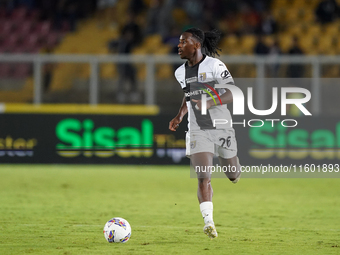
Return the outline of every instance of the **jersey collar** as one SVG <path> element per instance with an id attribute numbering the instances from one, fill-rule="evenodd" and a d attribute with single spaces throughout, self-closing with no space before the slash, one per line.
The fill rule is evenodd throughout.
<path id="1" fill-rule="evenodd" d="M 206 56 L 204 53 L 203 56 L 201 60 L 196 64 L 192 66 L 188 66 L 188 61 L 186 61 L 185 66 L 187 68 L 194 68 L 204 61 L 204 60 L 206 57 Z"/>

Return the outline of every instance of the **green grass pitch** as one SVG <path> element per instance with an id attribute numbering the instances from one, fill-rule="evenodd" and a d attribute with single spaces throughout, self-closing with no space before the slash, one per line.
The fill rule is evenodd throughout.
<path id="1" fill-rule="evenodd" d="M 214 191 L 214 218 L 219 235 L 217 239 L 211 240 L 202 233 L 203 223 L 196 196 L 197 181 L 189 176 L 189 167 L 175 166 L 145 166 L 51 165 L 0 165 L 0 254 L 173 254 L 340 254 L 340 179 L 242 179 L 236 186 L 226 179 L 212 179 Z M 104 238 L 102 231 L 105 222 L 114 216 L 123 217 L 130 222 L 132 229 L 131 239 L 126 244 L 110 244 Z"/>

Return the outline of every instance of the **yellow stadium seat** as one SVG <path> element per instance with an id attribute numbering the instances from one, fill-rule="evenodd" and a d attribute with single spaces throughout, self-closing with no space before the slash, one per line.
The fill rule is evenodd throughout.
<path id="1" fill-rule="evenodd" d="M 340 69 L 338 65 L 324 65 L 323 68 L 322 77 L 325 78 L 338 78 L 340 75 Z"/>
<path id="2" fill-rule="evenodd" d="M 290 48 L 292 44 L 292 38 L 291 34 L 286 33 L 282 33 L 278 35 L 279 43 L 281 48 L 283 52 L 287 52 Z"/>
<path id="3" fill-rule="evenodd" d="M 183 25 L 185 24 L 187 19 L 187 15 L 185 11 L 183 9 L 179 8 L 174 8 L 172 12 L 172 16 L 174 21 L 176 21 L 177 24 L 181 24 Z"/>
<path id="4" fill-rule="evenodd" d="M 167 79 L 173 76 L 173 70 L 172 65 L 168 64 L 159 64 L 157 67 L 156 78 L 159 79 Z"/>
<path id="5" fill-rule="evenodd" d="M 333 23 L 328 24 L 323 27 L 323 30 L 326 36 L 338 36 L 340 32 L 340 27 L 338 23 L 335 22 Z"/>
<path id="6" fill-rule="evenodd" d="M 320 24 L 312 24 L 312 25 L 308 27 L 307 34 L 315 36 L 320 36 L 321 32 L 322 32 L 322 28 Z"/>
<path id="7" fill-rule="evenodd" d="M 158 55 L 162 55 L 169 54 L 171 49 L 172 48 L 168 45 L 162 44 L 162 45 L 155 49 L 154 50 L 154 54 Z"/>
<path id="8" fill-rule="evenodd" d="M 286 31 L 292 36 L 299 35 L 306 32 L 306 29 L 304 25 L 300 24 L 291 24 L 287 29 Z"/>
<path id="9" fill-rule="evenodd" d="M 232 47 L 236 46 L 239 42 L 239 40 L 237 36 L 235 35 L 230 35 L 228 36 L 227 36 L 223 38 L 221 43 L 221 47 Z"/>
<path id="10" fill-rule="evenodd" d="M 299 43 L 303 51 L 307 54 L 318 54 L 318 37 L 313 35 L 308 35 L 300 37 Z"/>
<path id="11" fill-rule="evenodd" d="M 272 5 L 271 8 L 273 9 L 287 7 L 289 6 L 291 1 L 289 0 L 274 0 L 276 1 L 272 1 Z"/>
<path id="12" fill-rule="evenodd" d="M 309 6 L 308 7 L 308 2 L 306 1 L 297 0 L 293 0 L 291 4 L 292 7 L 295 8 L 308 8 Z"/>
<path id="13" fill-rule="evenodd" d="M 267 35 L 263 37 L 263 40 L 266 45 L 271 46 L 274 42 L 274 36 L 270 35 Z"/>
<path id="14" fill-rule="evenodd" d="M 320 0 L 309 0 L 308 3 L 309 8 L 313 10 L 315 10 L 317 6 L 320 2 Z"/>
<path id="15" fill-rule="evenodd" d="M 320 53 L 323 54 L 330 54 L 335 53 L 336 49 L 336 43 L 335 38 L 328 36 L 323 36 L 318 39 L 318 48 Z"/>
<path id="16" fill-rule="evenodd" d="M 286 18 L 286 22 L 291 23 L 296 23 L 301 17 L 302 16 L 301 13 L 300 9 L 291 8 L 287 10 L 285 18 Z"/>
<path id="17" fill-rule="evenodd" d="M 287 10 L 286 8 L 276 8 L 272 10 L 273 17 L 275 18 L 277 22 L 281 23 L 285 23 L 286 22 L 286 18 Z"/>
<path id="18" fill-rule="evenodd" d="M 117 70 L 116 65 L 115 65 L 111 63 L 103 63 L 105 64 L 101 64 L 100 69 L 100 77 L 106 79 L 111 79 L 117 76 Z"/>
<path id="19" fill-rule="evenodd" d="M 314 21 L 315 21 L 315 15 L 314 10 L 313 10 L 309 8 L 307 9 L 303 9 L 301 12 L 301 21 L 305 22 L 310 23 Z"/>
<path id="20" fill-rule="evenodd" d="M 254 35 L 245 35 L 240 38 L 241 42 L 241 47 L 245 52 L 247 54 L 252 52 L 254 48 L 256 43 L 256 39 Z"/>
<path id="21" fill-rule="evenodd" d="M 133 54 L 138 54 L 136 55 L 141 54 L 147 54 L 147 49 L 141 46 L 134 48 L 132 51 Z"/>
<path id="22" fill-rule="evenodd" d="M 222 42 L 220 43 L 220 47 L 222 50 L 223 54 L 234 54 L 236 48 L 236 51 L 240 52 L 240 48 L 238 44 L 239 43 L 239 39 L 234 35 L 229 35 L 222 39 Z"/>

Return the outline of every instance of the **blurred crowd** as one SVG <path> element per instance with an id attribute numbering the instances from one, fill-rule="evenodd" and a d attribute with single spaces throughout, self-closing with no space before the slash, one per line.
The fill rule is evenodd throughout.
<path id="1" fill-rule="evenodd" d="M 211 0 L 207 1 L 201 0 L 125 0 L 128 4 L 127 13 L 123 14 L 130 17 L 127 20 L 127 27 L 131 21 L 130 16 L 138 17 L 142 16 L 144 20 L 143 24 L 137 24 L 141 32 L 140 35 L 160 34 L 165 42 L 172 42 L 173 37 L 188 28 L 193 26 L 199 27 L 203 30 L 210 30 L 216 28 L 221 31 L 224 35 L 229 34 L 241 35 L 248 34 L 261 34 L 268 35 L 275 34 L 278 30 L 278 26 L 277 22 L 270 11 L 270 6 L 274 0 Z M 15 0 L 0 0 L 0 11 L 9 13 L 14 9 L 20 6 L 23 6 L 30 10 L 40 10 L 40 19 L 52 19 L 55 29 L 62 29 L 63 26 L 68 26 L 69 30 L 75 31 L 78 20 L 93 15 L 95 12 L 100 13 L 108 9 L 114 10 L 107 13 L 114 22 L 117 14 L 114 9 L 118 2 L 124 0 Z M 323 24 L 333 21 L 339 17 L 339 6 L 335 0 L 321 0 L 315 11 L 316 20 Z M 122 27 L 122 33 L 126 32 L 125 27 Z"/>
<path id="2" fill-rule="evenodd" d="M 2 14 L 6 16 L 10 16 L 13 10 L 17 8 L 25 8 L 31 12 L 37 12 L 40 20 L 52 20 L 54 28 L 58 30 L 62 30 L 62 29 L 74 31 L 76 30 L 76 26 L 79 19 L 85 18 L 92 14 L 96 11 L 96 7 L 97 1 L 95 0 L 0 0 L 0 10 Z"/>

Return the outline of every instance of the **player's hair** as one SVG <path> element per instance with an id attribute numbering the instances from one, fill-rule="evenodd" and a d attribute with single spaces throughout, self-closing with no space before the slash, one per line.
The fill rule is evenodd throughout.
<path id="1" fill-rule="evenodd" d="M 198 28 L 190 28 L 185 31 L 185 32 L 190 33 L 200 42 L 202 48 L 205 50 L 205 54 L 212 57 L 219 56 L 219 55 L 218 51 L 222 51 L 219 47 L 218 49 L 218 43 L 220 39 L 221 35 L 221 34 L 218 30 L 214 29 L 215 30 L 205 32 Z"/>

